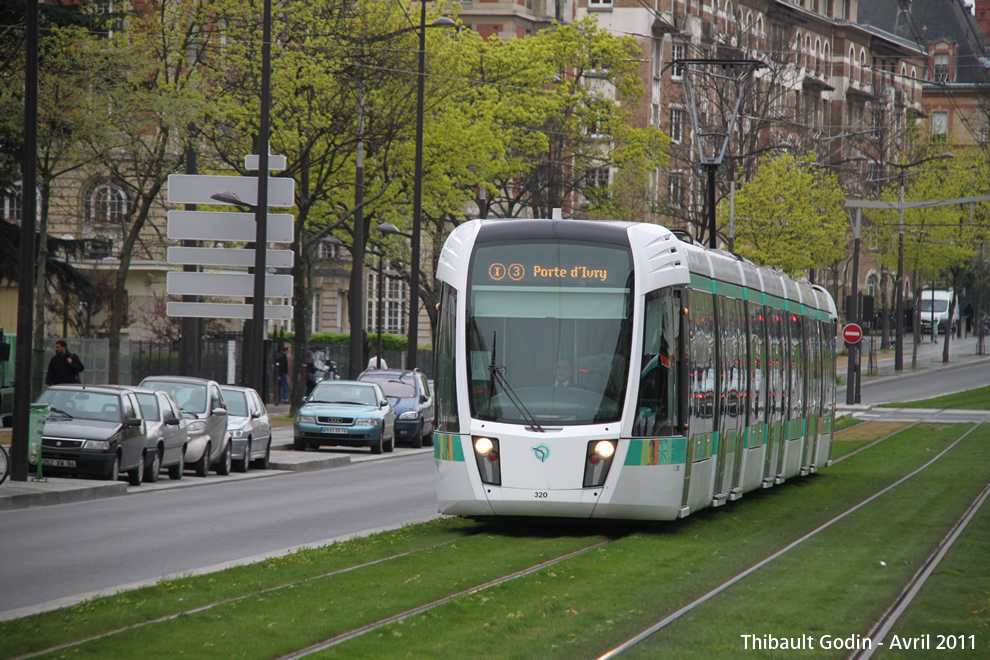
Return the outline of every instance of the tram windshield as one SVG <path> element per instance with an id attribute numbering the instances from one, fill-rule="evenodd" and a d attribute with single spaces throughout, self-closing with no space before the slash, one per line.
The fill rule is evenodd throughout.
<path id="1" fill-rule="evenodd" d="M 483 244 L 477 248 L 471 267 L 467 316 L 467 339 L 471 410 L 474 417 L 491 421 L 548 426 L 616 422 L 621 417 L 630 355 L 633 276 L 631 252 L 627 246 L 546 240 L 525 245 L 504 243 Z"/>

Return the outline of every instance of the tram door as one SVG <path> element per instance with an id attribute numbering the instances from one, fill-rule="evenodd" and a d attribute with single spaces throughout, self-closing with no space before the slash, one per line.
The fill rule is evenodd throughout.
<path id="1" fill-rule="evenodd" d="M 804 319 L 807 356 L 806 374 L 807 386 L 806 408 L 807 412 L 803 452 L 801 462 L 802 471 L 809 467 L 815 462 L 822 414 L 821 408 L 822 392 L 822 364 L 821 345 L 818 321 L 807 317 Z"/>
<path id="2" fill-rule="evenodd" d="M 689 430 L 686 460 L 686 472 L 681 506 L 692 512 L 707 505 L 711 495 L 713 473 L 711 468 L 714 430 L 715 392 L 714 375 L 716 363 L 715 331 L 713 298 L 710 292 L 689 289 L 684 292 L 686 296 L 685 305 L 688 310 L 686 333 L 682 333 L 686 344 L 687 376 L 685 386 L 689 389 L 688 420 Z"/>
<path id="3" fill-rule="evenodd" d="M 721 297 L 717 300 L 718 310 L 717 316 L 719 349 L 718 360 L 719 372 L 717 397 L 719 404 L 716 410 L 718 424 L 716 439 L 717 464 L 714 487 L 716 505 L 741 493 L 740 476 L 745 415 L 745 401 L 748 388 L 748 371 L 746 364 L 745 308 L 743 300 Z"/>
<path id="4" fill-rule="evenodd" d="M 785 429 L 787 402 L 787 394 L 786 381 L 788 357 L 787 325 L 784 320 L 784 311 L 771 307 L 764 307 L 767 330 L 767 353 L 766 368 L 768 381 L 767 421 L 769 426 L 767 434 L 767 450 L 765 454 L 764 482 L 767 486 L 775 483 L 780 472 L 780 463 L 782 458 Z"/>

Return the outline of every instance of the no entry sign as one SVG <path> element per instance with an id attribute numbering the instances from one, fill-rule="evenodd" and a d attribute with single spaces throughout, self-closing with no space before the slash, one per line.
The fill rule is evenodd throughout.
<path id="1" fill-rule="evenodd" d="M 843 338 L 847 343 L 854 344 L 858 343 L 862 339 L 863 333 L 862 328 L 857 324 L 851 323 L 844 326 L 842 333 Z"/>

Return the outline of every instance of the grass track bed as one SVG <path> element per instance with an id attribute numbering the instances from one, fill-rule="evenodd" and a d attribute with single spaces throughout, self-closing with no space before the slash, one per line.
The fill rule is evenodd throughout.
<path id="1" fill-rule="evenodd" d="M 990 428 L 982 427 L 924 471 L 789 552 L 713 600 L 702 605 L 627 654 L 627 658 L 741 656 L 754 653 L 743 646 L 742 634 L 794 639 L 810 634 L 812 650 L 802 653 L 802 657 L 847 658 L 850 650 L 822 649 L 821 638 L 826 635 L 836 638 L 864 637 L 984 487 L 990 467 Z M 976 641 L 986 650 L 988 640 L 985 634 Z"/>
<path id="2" fill-rule="evenodd" d="M 0 625 L 4 657 L 53 646 L 53 640 L 77 639 L 98 625 L 107 630 L 264 588 L 311 576 L 415 548 L 423 551 L 394 561 L 243 600 L 53 653 L 51 657 L 191 656 L 196 657 L 276 657 L 460 590 L 612 536 L 617 541 L 537 573 L 463 597 L 322 652 L 313 657 L 520 657 L 594 657 L 698 597 L 923 464 L 961 434 L 964 428 L 920 424 L 811 477 L 796 479 L 772 489 L 748 493 L 742 500 L 671 523 L 608 525 L 535 521 L 520 525 L 507 522 L 489 526 L 462 520 L 438 521 L 209 576 L 188 579 L 185 592 L 178 583 L 136 591 L 59 612 Z"/>
<path id="3" fill-rule="evenodd" d="M 549 570 L 481 592 L 335 647 L 313 657 L 427 657 L 473 655 L 484 657 L 540 658 L 558 654 L 562 657 L 596 657 L 810 531 L 926 462 L 969 428 L 920 425 L 810 478 L 796 479 L 780 487 L 748 494 L 741 500 L 718 509 L 705 510 L 680 521 L 658 524 Z"/>

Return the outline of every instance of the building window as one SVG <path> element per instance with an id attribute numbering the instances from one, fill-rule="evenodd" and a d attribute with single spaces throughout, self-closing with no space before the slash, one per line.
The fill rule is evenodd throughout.
<path id="1" fill-rule="evenodd" d="M 403 323 L 404 319 L 403 311 L 406 300 L 405 292 L 406 290 L 404 281 L 386 275 L 383 283 L 382 300 L 382 333 L 401 335 L 404 331 Z M 366 327 L 372 332 L 378 333 L 378 273 L 374 271 L 369 271 L 367 279 Z"/>
<path id="2" fill-rule="evenodd" d="M 679 144 L 682 142 L 683 137 L 682 133 L 683 119 L 683 111 L 678 109 L 672 109 L 670 115 L 670 136 L 672 143 Z"/>
<path id="3" fill-rule="evenodd" d="M 934 57 L 934 82 L 949 82 L 949 54 L 936 54 Z"/>
<path id="4" fill-rule="evenodd" d="M 322 297 L 320 292 L 315 292 L 313 296 L 311 331 L 313 333 L 319 333 L 321 330 L 321 323 L 322 307 L 321 305 Z"/>
<path id="5" fill-rule="evenodd" d="M 602 168 L 594 168 L 586 170 L 585 181 L 585 185 L 588 187 L 607 187 L 609 183 L 609 168 L 604 167 Z"/>
<path id="6" fill-rule="evenodd" d="M 612 7 L 612 0 L 588 0 L 588 11 L 611 11 Z"/>
<path id="7" fill-rule="evenodd" d="M 672 60 L 684 59 L 685 51 L 685 46 L 682 44 L 672 44 Z M 682 79 L 684 72 L 684 66 L 682 65 L 674 64 L 672 71 L 672 79 Z"/>
<path id="8" fill-rule="evenodd" d="M 20 183 L 16 183 L 16 188 L 6 192 L 3 198 L 3 219 L 22 221 L 23 207 L 23 197 Z"/>
<path id="9" fill-rule="evenodd" d="M 110 180 L 102 179 L 92 185 L 86 197 L 86 208 L 85 217 L 88 224 L 120 224 L 124 219 L 127 212 L 127 198 L 126 194 L 121 186 Z"/>
<path id="10" fill-rule="evenodd" d="M 671 173 L 668 178 L 669 194 L 669 204 L 672 209 L 679 209 L 683 207 L 683 201 L 684 195 L 682 174 L 677 173 Z"/>
<path id="11" fill-rule="evenodd" d="M 947 136 L 948 120 L 948 113 L 945 111 L 931 112 L 931 129 L 932 141 L 937 142 L 944 142 Z"/>

